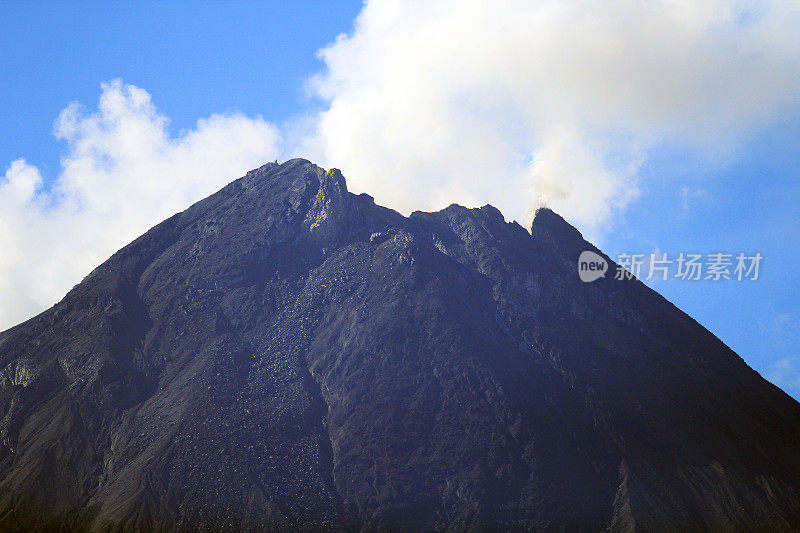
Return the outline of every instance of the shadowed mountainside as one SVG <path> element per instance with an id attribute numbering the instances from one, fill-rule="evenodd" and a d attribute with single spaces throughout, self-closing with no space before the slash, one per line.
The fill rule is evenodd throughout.
<path id="1" fill-rule="evenodd" d="M 596 249 L 553 211 L 539 210 L 530 233 L 489 205 L 476 210 L 453 205 L 437 213 L 416 212 L 407 218 L 347 191 L 343 175 L 298 159 L 265 165 L 150 230 L 97 268 L 50 310 L 0 335 L 0 530 L 74 530 L 129 531 L 315 529 L 420 530 L 502 529 L 612 531 L 722 530 L 771 531 L 800 529 L 800 404 L 763 379 L 707 330 L 638 280 L 580 282 L 576 269 L 579 252 Z"/>

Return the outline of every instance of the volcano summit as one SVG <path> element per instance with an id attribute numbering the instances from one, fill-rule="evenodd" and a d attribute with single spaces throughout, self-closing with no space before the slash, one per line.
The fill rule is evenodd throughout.
<path id="1" fill-rule="evenodd" d="M 147 232 L 93 271 L 50 310 L 0 335 L 0 530 L 172 531 L 177 530 L 455 530 L 480 529 L 656 531 L 775 531 L 800 529 L 800 404 L 761 377 L 711 333 L 638 280 L 603 278 L 583 284 L 577 270 L 579 255 L 588 249 L 615 265 L 552 210 L 540 209 L 529 232 L 489 205 L 475 210 L 454 205 L 435 213 L 414 212 L 409 218 L 348 192 L 342 174 L 297 159 L 261 167 Z"/>

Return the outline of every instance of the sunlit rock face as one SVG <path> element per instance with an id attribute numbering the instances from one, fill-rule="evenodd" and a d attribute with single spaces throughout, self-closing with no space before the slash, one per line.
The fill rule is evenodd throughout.
<path id="1" fill-rule="evenodd" d="M 149 231 L 101 265 L 51 310 L 0 335 L 0 530 L 108 530 L 123 531 L 324 529 L 415 530 L 517 529 L 538 530 L 790 530 L 800 528 L 800 405 L 758 375 L 712 334 L 639 281 L 604 278 L 584 284 L 577 275 L 577 256 L 586 249 L 603 255 L 553 211 L 540 210 L 530 233 L 490 206 L 472 210 L 455 205 L 436 213 L 415 213 L 407 218 L 375 204 L 369 196 L 349 194 L 341 174 L 297 159 L 260 168 Z"/>

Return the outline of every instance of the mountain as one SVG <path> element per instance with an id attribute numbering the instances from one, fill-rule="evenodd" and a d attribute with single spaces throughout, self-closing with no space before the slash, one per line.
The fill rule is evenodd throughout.
<path id="1" fill-rule="evenodd" d="M 529 232 L 489 205 L 475 210 L 454 205 L 435 213 L 414 212 L 409 218 L 375 204 L 370 196 L 349 194 L 342 174 L 296 159 L 261 167 L 147 232 L 93 271 L 50 310 L 0 335 L 0 527 L 3 531 L 436 530 L 782 531 L 800 529 L 800 404 L 761 377 L 712 334 L 637 279 L 579 281 L 576 258 L 584 249 L 603 254 L 553 211 L 540 209 Z"/>

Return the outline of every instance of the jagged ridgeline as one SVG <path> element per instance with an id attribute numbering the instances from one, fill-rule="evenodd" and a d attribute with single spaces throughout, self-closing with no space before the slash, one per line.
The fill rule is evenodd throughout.
<path id="1" fill-rule="evenodd" d="M 581 250 L 599 252 L 553 211 L 539 210 L 530 233 L 489 205 L 476 210 L 457 206 L 407 217 L 375 204 L 370 196 L 348 194 L 342 174 L 298 159 L 263 166 L 154 228 L 103 263 L 50 310 L 0 335 L 0 530 L 190 531 L 303 529 L 430 530 L 499 529 L 613 531 L 780 531 L 800 528 L 800 405 L 754 372 L 723 343 L 652 290 L 636 280 L 581 282 L 576 271 Z"/>

